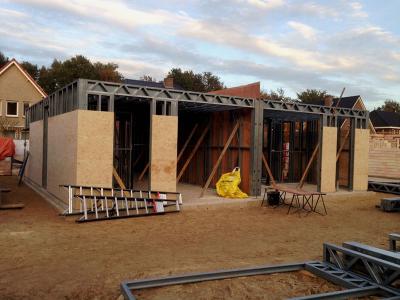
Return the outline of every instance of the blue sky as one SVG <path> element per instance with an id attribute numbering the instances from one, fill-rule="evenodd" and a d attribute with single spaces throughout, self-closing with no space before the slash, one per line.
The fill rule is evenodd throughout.
<path id="1" fill-rule="evenodd" d="M 220 76 L 227 86 L 231 86 L 260 81 L 264 90 L 283 88 L 292 97 L 296 92 L 309 88 L 323 89 L 337 96 L 345 86 L 345 95 L 360 94 L 370 109 L 381 104 L 387 98 L 400 100 L 400 1 L 395 0 L 379 1 L 309 1 L 274 0 L 242 0 L 220 1 L 206 0 L 136 1 L 118 0 L 114 1 L 64 0 L 0 0 L 0 50 L 8 56 L 41 64 L 49 65 L 54 58 L 64 59 L 77 54 L 82 54 L 93 60 L 117 63 L 125 77 L 134 78 L 149 75 L 161 81 L 171 67 L 191 69 L 197 72 L 210 71 Z"/>

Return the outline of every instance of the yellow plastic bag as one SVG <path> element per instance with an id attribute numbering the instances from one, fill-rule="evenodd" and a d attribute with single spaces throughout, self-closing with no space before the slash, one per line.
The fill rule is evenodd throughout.
<path id="1" fill-rule="evenodd" d="M 240 170 L 240 168 L 236 167 L 232 172 L 223 174 L 220 178 L 216 184 L 217 194 L 220 196 L 227 198 L 244 198 L 248 197 L 248 195 L 240 190 L 239 185 L 241 181 Z"/>

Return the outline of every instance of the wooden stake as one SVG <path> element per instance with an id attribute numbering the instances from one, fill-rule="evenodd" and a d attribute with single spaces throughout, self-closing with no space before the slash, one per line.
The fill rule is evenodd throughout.
<path id="1" fill-rule="evenodd" d="M 200 196 L 201 197 L 202 197 L 209 186 L 223 158 L 231 142 L 239 127 L 240 123 L 238 120 L 230 135 L 222 151 L 207 180 L 206 183 L 202 189 Z"/>
<path id="2" fill-rule="evenodd" d="M 178 184 L 182 176 L 189 164 L 194 155 L 197 151 L 206 135 L 209 130 L 211 126 L 211 124 L 209 123 L 202 133 L 202 134 L 196 144 L 189 156 L 182 168 L 180 172 L 177 177 L 177 182 Z"/>
<path id="3" fill-rule="evenodd" d="M 266 159 L 264 153 L 262 155 L 262 159 L 265 167 L 272 183 L 272 186 L 276 186 L 276 182 L 274 178 L 270 168 Z"/>
<path id="4" fill-rule="evenodd" d="M 177 158 L 177 163 L 178 163 L 184 152 L 189 143 L 195 132 L 198 126 L 198 123 L 196 123 L 189 135 L 179 154 Z"/>
<path id="5" fill-rule="evenodd" d="M 126 189 L 126 187 L 122 180 L 117 172 L 115 168 L 113 168 L 113 175 L 121 189 Z"/>
<path id="6" fill-rule="evenodd" d="M 298 185 L 297 184 L 297 188 L 302 188 L 304 184 L 305 179 L 309 172 L 312 164 L 318 152 L 319 146 L 319 144 L 317 144 L 308 163 L 304 172 Z"/>
<path id="7" fill-rule="evenodd" d="M 346 134 L 343 141 L 340 146 L 338 152 L 337 151 L 336 161 L 338 161 L 341 153 L 343 149 L 348 137 L 349 137 L 350 131 L 350 129 Z"/>
<path id="8" fill-rule="evenodd" d="M 145 167 L 143 171 L 141 173 L 138 179 L 138 181 L 141 181 L 143 177 L 146 173 L 150 165 L 150 162 L 148 162 Z"/>

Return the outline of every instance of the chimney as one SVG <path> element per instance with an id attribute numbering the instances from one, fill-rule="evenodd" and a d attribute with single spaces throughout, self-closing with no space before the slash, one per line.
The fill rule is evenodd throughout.
<path id="1" fill-rule="evenodd" d="M 169 77 L 171 76 L 164 78 L 164 88 L 173 89 L 174 87 L 174 82 L 173 77 Z"/>
<path id="2" fill-rule="evenodd" d="M 324 101 L 324 106 L 332 106 L 333 102 L 333 96 L 327 95 L 329 96 L 325 96 Z"/>

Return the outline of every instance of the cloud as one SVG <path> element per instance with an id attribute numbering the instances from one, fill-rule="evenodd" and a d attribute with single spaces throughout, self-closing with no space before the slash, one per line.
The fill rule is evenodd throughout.
<path id="1" fill-rule="evenodd" d="M 95 1 L 89 0 L 71 0 L 67 1 L 61 0 L 15 0 L 19 3 L 36 7 L 40 7 L 45 9 L 58 11 L 62 13 L 68 13 L 77 16 L 86 18 L 89 20 L 96 20 L 105 22 L 112 26 L 118 26 L 123 28 L 126 30 L 133 30 L 138 27 L 142 26 L 170 24 L 174 24 L 185 17 L 182 15 L 158 9 L 147 11 L 131 8 L 127 2 L 117 0 L 112 2 L 105 0 L 99 0 Z"/>
<path id="2" fill-rule="evenodd" d="M 349 4 L 352 10 L 353 10 L 352 15 L 353 17 L 366 18 L 368 17 L 368 15 L 363 9 L 363 7 L 361 3 L 359 2 L 350 2 Z"/>
<path id="3" fill-rule="evenodd" d="M 315 29 L 312 27 L 302 23 L 294 21 L 289 21 L 288 24 L 290 27 L 300 34 L 306 39 L 311 40 L 315 40 L 316 38 L 317 33 Z"/>
<path id="4" fill-rule="evenodd" d="M 246 0 L 247 4 L 255 6 L 256 8 L 265 9 L 271 9 L 283 6 L 286 3 L 282 0 Z"/>

